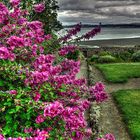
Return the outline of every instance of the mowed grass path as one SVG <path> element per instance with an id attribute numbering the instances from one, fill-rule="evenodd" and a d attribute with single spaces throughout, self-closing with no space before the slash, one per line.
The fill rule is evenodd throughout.
<path id="1" fill-rule="evenodd" d="M 95 65 L 103 74 L 105 78 L 108 82 L 117 83 L 123 83 L 127 82 L 129 78 L 140 78 L 140 63 L 117 63 L 113 64 L 99 64 Z"/>
<path id="2" fill-rule="evenodd" d="M 123 120 L 124 120 L 130 134 L 131 135 L 133 140 L 140 140 L 140 89 L 138 90 L 121 90 L 116 92 L 112 94 L 117 103 L 118 106 L 122 114 Z"/>

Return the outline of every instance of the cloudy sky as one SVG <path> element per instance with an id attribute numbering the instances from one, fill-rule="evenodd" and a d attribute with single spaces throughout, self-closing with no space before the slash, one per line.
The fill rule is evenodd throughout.
<path id="1" fill-rule="evenodd" d="M 63 24 L 71 24 L 79 22 L 95 24 L 100 22 L 105 23 L 129 23 L 136 22 L 140 23 L 140 0 L 58 0 L 59 5 L 60 9 L 59 14 L 59 20 L 63 22 Z"/>

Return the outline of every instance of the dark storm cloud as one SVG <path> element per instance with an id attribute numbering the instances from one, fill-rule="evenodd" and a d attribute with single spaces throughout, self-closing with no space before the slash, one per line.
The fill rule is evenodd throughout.
<path id="1" fill-rule="evenodd" d="M 112 23 L 136 22 L 140 22 L 140 0 L 58 0 L 60 8 L 59 15 L 59 19 L 65 23 L 69 22 L 70 23 L 79 22 L 81 21 L 87 23 L 95 23 L 99 22 L 110 23 L 114 22 Z"/>

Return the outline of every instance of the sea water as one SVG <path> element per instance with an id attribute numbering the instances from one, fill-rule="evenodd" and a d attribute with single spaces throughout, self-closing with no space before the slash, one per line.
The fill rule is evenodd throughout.
<path id="1" fill-rule="evenodd" d="M 104 28 L 106 27 L 102 28 L 100 33 L 94 37 L 90 39 L 93 40 L 99 40 L 110 39 L 114 39 L 129 38 L 135 38 L 140 37 L 140 28 L 121 28 L 117 27 L 113 28 Z M 82 27 L 81 32 L 79 32 L 77 36 L 78 36 L 78 37 L 87 32 L 93 29 L 94 28 L 83 28 Z M 62 30 L 59 32 L 59 34 L 64 35 L 66 34 L 66 30 L 68 30 L 71 28 L 67 28 Z"/>

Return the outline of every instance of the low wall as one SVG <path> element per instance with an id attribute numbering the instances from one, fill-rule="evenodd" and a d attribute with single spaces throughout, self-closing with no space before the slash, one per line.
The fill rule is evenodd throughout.
<path id="1" fill-rule="evenodd" d="M 102 51 L 107 51 L 113 53 L 119 52 L 117 53 L 122 52 L 124 52 L 129 50 L 136 51 L 140 50 L 140 47 L 106 47 L 94 48 L 86 46 L 82 46 L 81 48 L 80 46 L 80 49 L 83 53 L 85 57 L 90 57 L 94 54 L 97 54 Z"/>

